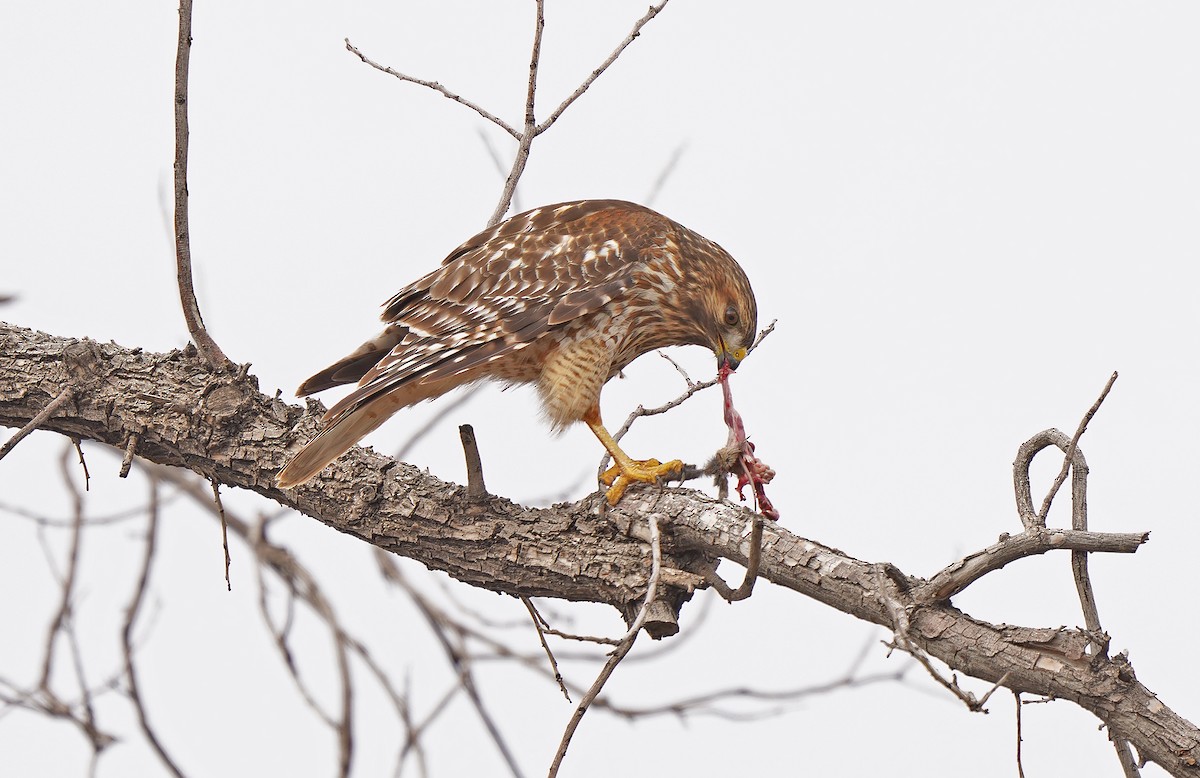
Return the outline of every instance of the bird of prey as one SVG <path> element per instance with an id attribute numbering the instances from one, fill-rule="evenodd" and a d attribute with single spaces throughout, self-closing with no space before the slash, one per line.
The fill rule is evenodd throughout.
<path id="1" fill-rule="evenodd" d="M 557 431 L 579 420 L 587 424 L 616 463 L 600 477 L 614 506 L 629 485 L 681 474 L 681 461 L 632 460 L 602 425 L 599 400 L 602 386 L 638 356 L 660 347 L 691 344 L 709 347 L 727 373 L 744 358 L 756 332 L 756 301 L 747 277 L 735 260 L 716 243 L 648 208 L 618 200 L 583 200 L 534 208 L 475 235 L 452 252 L 437 269 L 399 291 L 384 304 L 385 330 L 349 355 L 303 382 L 296 394 L 303 396 L 355 381 L 358 387 L 324 414 L 321 431 L 279 472 L 277 483 L 282 489 L 305 483 L 400 409 L 483 378 L 536 385 L 545 415 Z"/>

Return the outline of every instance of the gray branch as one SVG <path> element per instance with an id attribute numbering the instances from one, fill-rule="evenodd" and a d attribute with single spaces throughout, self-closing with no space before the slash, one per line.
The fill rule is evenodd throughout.
<path id="1" fill-rule="evenodd" d="M 659 514 L 663 529 L 663 590 L 675 613 L 717 558 L 747 564 L 751 546 L 744 532 L 753 515 L 741 507 L 683 489 L 631 492 L 617 507 L 599 515 L 595 498 L 544 509 L 529 509 L 496 496 L 472 501 L 464 487 L 440 481 L 409 465 L 358 447 L 304 487 L 280 492 L 272 479 L 297 443 L 315 433 L 320 404 L 304 409 L 259 393 L 254 378 L 215 372 L 192 350 L 157 353 L 59 337 L 0 323 L 0 425 L 23 428 L 73 381 L 83 388 L 41 424 L 43 429 L 103 443 L 123 451 L 131 433 L 140 436 L 136 455 L 156 463 L 189 469 L 220 484 L 254 491 L 376 546 L 419 561 L 474 586 L 509 594 L 605 603 L 618 608 L 630 622 L 641 607 L 651 568 L 643 518 L 650 510 Z M 860 619 L 884 626 L 958 672 L 1023 693 L 1049 696 L 1074 703 L 1097 716 L 1112 733 L 1175 776 L 1192 775 L 1200 749 L 1200 729 L 1178 715 L 1138 681 L 1126 656 L 1089 656 L 1087 632 L 1070 629 L 1039 629 L 991 624 L 970 617 L 946 601 L 929 597 L 932 582 L 906 575 L 892 566 L 867 563 L 802 537 L 773 522 L 764 522 L 758 576 Z M 1048 544 L 1053 548 L 1086 548 L 1097 533 L 1062 531 L 1068 542 Z M 1128 550 L 1141 544 L 1141 535 L 1103 540 L 1104 550 Z M 677 629 L 669 615 L 646 625 L 652 637 Z M 1032 544 L 1033 554 L 1049 549 Z"/>

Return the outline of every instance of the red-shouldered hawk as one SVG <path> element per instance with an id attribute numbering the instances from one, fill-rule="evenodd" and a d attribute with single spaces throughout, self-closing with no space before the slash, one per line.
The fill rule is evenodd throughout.
<path id="1" fill-rule="evenodd" d="M 279 472 L 278 485 L 284 489 L 306 482 L 398 410 L 483 378 L 536 385 L 547 417 L 556 430 L 584 420 L 616 463 L 602 478 L 610 504 L 616 504 L 629 484 L 680 474 L 681 461 L 633 460 L 618 446 L 601 422 L 599 399 L 603 385 L 639 355 L 664 346 L 694 344 L 712 348 L 720 365 L 734 368 L 744 358 L 756 331 L 756 301 L 747 277 L 733 258 L 717 244 L 644 206 L 613 200 L 583 200 L 533 209 L 479 233 L 451 253 L 436 270 L 401 290 L 384 304 L 385 330 L 348 356 L 303 382 L 296 394 L 303 396 L 345 383 L 358 382 L 358 387 L 324 414 L 321 431 Z"/>

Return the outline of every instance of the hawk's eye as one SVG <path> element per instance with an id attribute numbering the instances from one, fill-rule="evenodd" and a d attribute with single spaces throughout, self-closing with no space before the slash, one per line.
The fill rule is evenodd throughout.
<path id="1" fill-rule="evenodd" d="M 726 309 L 724 315 L 724 322 L 728 327 L 736 326 L 739 322 L 739 314 L 735 306 L 729 305 Z"/>

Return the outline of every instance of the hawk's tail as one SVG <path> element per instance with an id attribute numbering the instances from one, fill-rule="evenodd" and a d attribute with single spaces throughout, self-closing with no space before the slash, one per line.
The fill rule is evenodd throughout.
<path id="1" fill-rule="evenodd" d="M 296 395 L 302 397 L 339 385 L 358 382 L 376 364 L 401 342 L 408 331 L 406 327 L 399 325 L 390 325 L 372 339 L 367 341 L 352 353 L 308 379 L 297 390 Z"/>
<path id="2" fill-rule="evenodd" d="M 279 487 L 285 489 L 305 483 L 353 446 L 363 437 L 381 425 L 394 412 L 395 406 L 387 407 L 386 398 L 380 398 L 366 403 L 340 418 L 323 430 L 298 453 L 289 462 L 279 473 L 276 480 Z"/>

